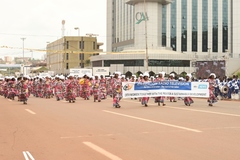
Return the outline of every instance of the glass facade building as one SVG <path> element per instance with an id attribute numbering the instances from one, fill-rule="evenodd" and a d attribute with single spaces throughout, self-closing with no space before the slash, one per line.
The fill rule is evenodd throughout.
<path id="1" fill-rule="evenodd" d="M 232 21 L 231 21 L 233 0 L 172 0 L 171 4 L 163 5 L 161 11 L 161 17 L 159 23 L 161 27 L 161 43 L 159 47 L 169 47 L 178 52 L 199 53 L 205 52 L 220 53 L 226 52 L 231 49 L 231 38 L 232 30 L 231 32 Z M 125 0 L 107 0 L 107 51 L 110 52 L 122 51 L 126 48 L 133 47 L 135 39 L 134 34 L 136 22 L 134 5 L 128 5 Z M 152 11 L 146 11 L 147 13 Z M 148 36 L 154 36 L 153 34 Z"/>

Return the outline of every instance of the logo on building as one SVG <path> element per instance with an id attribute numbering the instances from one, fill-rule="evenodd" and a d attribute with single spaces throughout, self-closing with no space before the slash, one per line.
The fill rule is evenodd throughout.
<path id="1" fill-rule="evenodd" d="M 135 17 L 136 17 L 137 22 L 135 23 L 138 24 L 139 24 L 143 21 L 147 21 L 148 20 L 148 16 L 146 11 L 145 13 L 143 12 L 137 12 Z"/>

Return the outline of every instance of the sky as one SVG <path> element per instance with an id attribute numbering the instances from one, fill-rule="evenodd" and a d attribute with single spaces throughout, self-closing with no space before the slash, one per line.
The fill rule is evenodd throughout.
<path id="1" fill-rule="evenodd" d="M 21 57 L 23 56 L 23 43 L 24 45 L 24 57 L 32 57 L 36 59 L 41 59 L 45 53 L 45 51 L 39 52 L 38 49 L 46 49 L 47 42 L 52 42 L 62 37 L 62 20 L 65 20 L 65 36 L 78 36 L 78 30 L 73 29 L 77 26 L 80 30 L 80 35 L 84 36 L 88 33 L 98 34 L 97 38 L 98 42 L 102 42 L 105 44 L 100 48 L 106 51 L 106 0 L 32 0 L 1 0 L 0 11 L 0 58 L 3 58 L 4 56 Z M 21 38 L 25 38 L 24 43 Z"/>

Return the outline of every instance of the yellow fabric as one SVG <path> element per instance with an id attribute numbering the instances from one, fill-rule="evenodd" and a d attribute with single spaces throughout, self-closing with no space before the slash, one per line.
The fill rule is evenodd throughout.
<path id="1" fill-rule="evenodd" d="M 79 82 L 79 84 L 83 85 L 84 83 L 84 79 L 80 79 Z"/>

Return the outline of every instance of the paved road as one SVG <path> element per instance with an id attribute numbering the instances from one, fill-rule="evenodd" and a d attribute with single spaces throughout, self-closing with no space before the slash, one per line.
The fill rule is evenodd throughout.
<path id="1" fill-rule="evenodd" d="M 63 101 L 58 102 L 53 99 L 42 99 L 31 97 L 27 105 L 0 97 L 0 160 L 64 160 L 153 160 L 240 160 L 240 102 L 234 101 L 220 101 L 212 107 L 207 106 L 206 99 L 194 99 L 195 103 L 190 106 L 185 106 L 181 100 L 176 103 L 167 102 L 167 106 L 158 106 L 153 103 L 153 99 L 150 100 L 149 107 L 142 107 L 137 100 L 125 99 L 121 101 L 121 109 L 111 107 L 111 100 L 110 98 L 100 103 L 81 99 L 77 99 L 77 103 L 70 103 Z"/>

